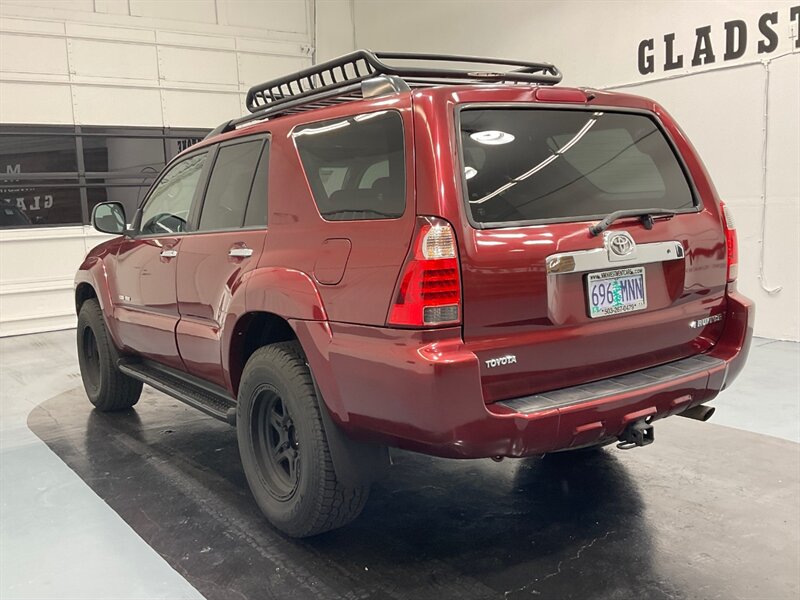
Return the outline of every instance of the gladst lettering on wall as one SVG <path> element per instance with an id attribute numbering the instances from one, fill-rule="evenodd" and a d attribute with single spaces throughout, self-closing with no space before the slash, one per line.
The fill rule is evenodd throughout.
<path id="1" fill-rule="evenodd" d="M 800 37 L 796 34 L 800 27 L 800 5 L 789 8 L 788 14 L 782 15 L 777 11 L 763 13 L 756 23 L 749 24 L 742 20 L 732 20 L 724 23 L 719 33 L 713 32 L 710 24 L 695 29 L 694 48 L 689 66 L 695 67 L 716 63 L 719 59 L 719 51 L 723 52 L 721 61 L 729 61 L 739 59 L 747 52 L 750 35 L 757 30 L 755 41 L 759 55 L 766 55 L 774 53 L 781 43 L 781 36 L 776 28 L 785 19 L 794 24 L 794 49 L 800 49 Z M 663 36 L 663 68 L 665 72 L 680 69 L 685 66 L 685 56 L 677 49 L 684 44 L 676 45 L 676 33 L 668 33 Z M 638 70 L 641 75 L 655 74 L 657 67 L 657 57 L 654 37 L 641 40 L 638 47 Z M 719 37 L 715 48 L 712 32 Z M 719 40 L 724 31 L 724 44 Z"/>

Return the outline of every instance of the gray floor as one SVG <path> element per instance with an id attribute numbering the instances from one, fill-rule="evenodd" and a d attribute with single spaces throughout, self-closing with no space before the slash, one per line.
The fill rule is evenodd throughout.
<path id="1" fill-rule="evenodd" d="M 142 539 L 36 436 L 26 426 L 29 413 L 47 400 L 81 385 L 74 348 L 74 330 L 0 339 L 0 569 L 0 599 L 29 598 L 200 598 L 200 594 Z M 735 385 L 715 401 L 714 423 L 800 443 L 800 344 L 760 339 L 755 341 L 747 367 Z"/>
<path id="2" fill-rule="evenodd" d="M 725 391 L 714 403 L 717 409 L 713 417 L 713 423 L 773 436 L 800 443 L 800 344 L 756 337 L 744 371 L 729 390 Z"/>
<path id="3" fill-rule="evenodd" d="M 81 385 L 76 356 L 73 330 L 1 339 L 0 345 L 0 598 L 7 600 L 27 598 L 98 599 L 203 598 L 200 594 L 175 571 L 42 442 L 28 429 L 26 422 L 30 411 L 45 399 Z"/>

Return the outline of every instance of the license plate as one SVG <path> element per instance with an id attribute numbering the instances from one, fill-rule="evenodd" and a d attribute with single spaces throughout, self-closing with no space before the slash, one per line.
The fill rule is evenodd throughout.
<path id="1" fill-rule="evenodd" d="M 587 276 L 587 284 L 586 291 L 590 317 L 594 318 L 627 313 L 644 309 L 647 305 L 646 299 L 645 272 L 645 267 L 632 267 L 592 273 Z"/>

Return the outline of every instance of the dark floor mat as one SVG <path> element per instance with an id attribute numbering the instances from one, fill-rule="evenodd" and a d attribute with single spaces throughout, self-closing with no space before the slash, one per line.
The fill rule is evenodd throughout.
<path id="1" fill-rule="evenodd" d="M 794 443 L 676 417 L 656 424 L 656 444 L 631 451 L 609 449 L 501 462 L 446 460 L 397 451 L 388 478 L 375 486 L 363 515 L 352 526 L 307 540 L 293 541 L 276 532 L 263 518 L 250 495 L 240 466 L 234 429 L 149 389 L 134 409 L 114 414 L 95 413 L 79 388 L 44 402 L 29 415 L 29 427 L 146 541 L 209 600 L 326 598 L 427 599 L 541 598 L 550 599 L 798 598 L 800 447 Z"/>

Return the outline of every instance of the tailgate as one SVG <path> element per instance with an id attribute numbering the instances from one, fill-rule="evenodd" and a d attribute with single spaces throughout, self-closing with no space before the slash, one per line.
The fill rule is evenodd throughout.
<path id="1" fill-rule="evenodd" d="M 472 227 L 463 228 L 460 243 L 464 299 L 463 332 L 465 343 L 480 357 L 484 398 L 491 402 L 606 378 L 693 355 L 708 349 L 719 338 L 722 322 L 696 322 L 724 311 L 726 279 L 725 240 L 716 206 L 712 200 L 703 208 L 679 158 L 654 118 L 646 114 L 576 110 L 481 107 L 460 111 L 461 142 L 468 210 Z M 587 227 L 613 211 L 642 208 L 665 208 L 679 213 L 647 223 L 637 218 L 620 219 L 602 234 L 592 237 Z"/>

